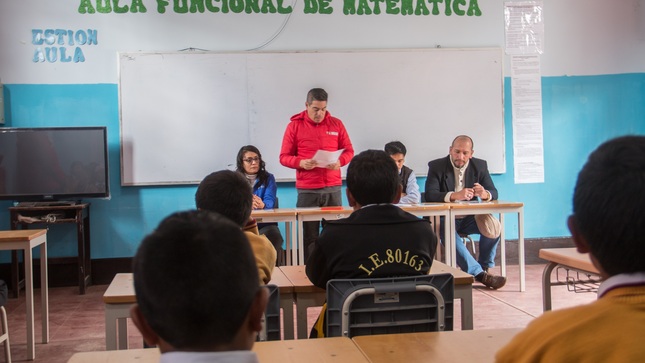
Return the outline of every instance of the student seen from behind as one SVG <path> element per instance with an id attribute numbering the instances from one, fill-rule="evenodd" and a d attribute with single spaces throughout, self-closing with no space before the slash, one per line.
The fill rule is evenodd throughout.
<path id="1" fill-rule="evenodd" d="M 395 162 L 382 150 L 367 150 L 355 156 L 350 163 L 347 172 L 347 187 L 346 192 L 349 204 L 354 210 L 348 218 L 326 222 L 306 264 L 306 274 L 314 285 L 324 289 L 329 280 L 341 278 L 377 278 L 424 275 L 428 273 L 432 264 L 437 244 L 437 239 L 429 222 L 405 211 L 395 205 L 400 200 L 401 186 Z M 323 336 L 325 322 L 319 318 L 311 337 Z M 396 255 L 410 257 L 400 261 L 391 259 Z"/>
<path id="2" fill-rule="evenodd" d="M 578 252 L 589 253 L 592 262 L 604 280 L 598 289 L 598 300 L 590 304 L 545 313 L 530 324 L 496 355 L 497 362 L 645 362 L 645 240 L 642 235 L 642 228 L 645 224 L 645 136 L 625 136 L 608 141 L 593 152 L 579 174 L 573 197 L 573 212 L 567 222 Z"/>
<path id="3" fill-rule="evenodd" d="M 195 197 L 196 205 L 198 209 L 211 211 L 219 213 L 230 219 L 242 228 L 250 243 L 255 256 L 261 283 L 267 284 L 271 279 L 271 275 L 276 261 L 276 252 L 271 242 L 264 236 L 259 234 L 256 221 L 250 217 L 253 203 L 253 196 L 251 188 L 245 177 L 239 173 L 228 170 L 221 170 L 210 174 L 203 179 L 197 189 Z"/>
<path id="4" fill-rule="evenodd" d="M 133 273 L 137 302 L 131 309 L 131 317 L 148 345 L 157 345 L 161 353 L 160 363 L 196 363 L 200 362 L 253 363 L 258 361 L 255 353 L 251 350 L 258 333 L 262 328 L 262 318 L 268 299 L 268 290 L 258 286 L 258 274 L 253 253 L 247 240 L 239 226 L 219 214 L 206 211 L 189 211 L 176 213 L 164 219 L 157 228 L 143 240 L 134 258 Z M 178 293 L 171 292 L 173 286 L 182 290 Z"/>

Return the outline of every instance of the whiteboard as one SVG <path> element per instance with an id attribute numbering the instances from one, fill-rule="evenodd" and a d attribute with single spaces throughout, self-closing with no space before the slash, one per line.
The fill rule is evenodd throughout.
<path id="1" fill-rule="evenodd" d="M 343 121 L 357 153 L 366 149 L 382 149 L 386 142 L 398 140 L 407 146 L 406 164 L 420 176 L 427 174 L 427 162 L 446 155 L 455 135 L 468 134 L 475 140 L 475 156 L 487 160 L 491 173 L 505 173 L 502 48 L 467 48 L 463 49 L 420 49 L 308 52 L 250 52 L 228 53 L 204 52 L 156 53 L 119 53 L 119 83 L 122 185 L 198 184 L 211 171 L 235 168 L 235 158 L 241 145 L 253 144 L 259 148 L 270 172 L 283 181 L 295 179 L 295 171 L 279 164 L 282 136 L 291 116 L 304 110 L 306 94 L 310 88 L 323 87 L 329 94 L 328 111 Z"/>

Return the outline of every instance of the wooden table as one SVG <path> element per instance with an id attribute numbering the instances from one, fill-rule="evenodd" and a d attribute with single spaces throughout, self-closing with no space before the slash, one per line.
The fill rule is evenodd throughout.
<path id="1" fill-rule="evenodd" d="M 290 265 L 294 264 L 294 261 L 297 261 L 297 254 L 299 250 L 297 247 L 297 241 L 294 245 L 294 239 L 297 235 L 296 231 L 297 221 L 297 216 L 296 209 L 286 209 L 280 208 L 278 209 L 269 209 L 253 210 L 251 216 L 259 223 L 265 223 L 284 222 L 286 229 L 286 263 Z"/>
<path id="2" fill-rule="evenodd" d="M 320 339 L 259 342 L 254 344 L 253 350 L 257 355 L 260 362 L 292 362 L 325 363 L 331 362 L 346 363 L 370 362 L 361 352 L 351 339 L 342 337 Z M 125 351 L 102 351 L 75 353 L 67 363 L 118 363 L 127 362 L 150 363 L 159 363 L 160 351 L 154 347 L 149 349 L 136 349 Z"/>
<path id="3" fill-rule="evenodd" d="M 136 301 L 136 297 L 133 282 L 133 273 L 120 273 L 115 275 L 113 280 L 104 294 L 103 299 L 105 306 L 105 324 L 106 350 L 128 349 L 128 338 L 127 319 L 130 318 L 130 308 Z M 283 310 L 283 330 L 285 339 L 293 339 L 294 334 L 293 327 L 293 311 L 294 295 L 293 286 L 290 281 L 277 266 L 272 273 L 272 278 L 269 284 L 277 285 L 280 293 L 280 305 Z"/>
<path id="4" fill-rule="evenodd" d="M 521 329 L 494 329 L 492 330 L 474 330 L 433 332 L 360 336 L 351 338 L 371 363 L 444 362 L 494 362 L 494 357 L 497 351 L 510 341 Z"/>
<path id="5" fill-rule="evenodd" d="M 33 230 L 22 230 L 0 231 L 0 250 L 23 250 L 24 256 L 26 303 L 27 360 L 35 360 L 34 310 L 33 266 L 33 249 L 39 246 L 40 255 L 41 291 L 41 314 L 42 336 L 42 343 L 49 343 L 49 321 L 48 298 L 48 278 L 47 255 L 47 246 L 46 229 L 35 229 Z"/>
<path id="6" fill-rule="evenodd" d="M 128 343 L 127 320 L 130 316 L 130 308 L 136 302 L 136 298 L 133 283 L 133 273 L 118 273 L 114 278 L 103 295 L 103 299 L 105 307 L 105 332 L 106 350 L 128 349 Z"/>
<path id="7" fill-rule="evenodd" d="M 9 207 L 10 217 L 11 229 L 27 229 L 32 225 L 44 225 L 48 227 L 52 225 L 61 224 L 75 224 L 77 240 L 77 259 L 78 265 L 77 270 L 79 289 L 79 294 L 85 294 L 87 285 L 91 285 L 90 216 L 90 203 L 80 203 L 71 205 L 55 205 L 49 206 L 43 205 Z M 19 280 L 16 276 L 13 278 L 14 288 L 14 296 L 17 297 L 19 289 Z M 48 215 L 57 215 L 58 217 L 47 220 L 42 220 L 41 218 Z M 15 276 L 18 270 L 17 263 L 12 263 Z M 35 218 L 35 221 L 30 220 L 24 217 L 30 217 Z M 12 261 L 17 261 L 16 256 L 12 256 Z"/>
<path id="8" fill-rule="evenodd" d="M 499 245 L 501 250 L 501 272 L 502 276 L 506 276 L 506 259 L 505 240 L 504 213 L 517 213 L 518 219 L 518 234 L 519 280 L 520 291 L 524 292 L 526 288 L 525 273 L 524 229 L 523 220 L 524 222 L 523 212 L 524 203 L 518 202 L 491 201 L 490 202 L 472 203 L 449 203 L 452 226 L 455 226 L 455 220 L 457 216 L 481 214 L 499 214 L 501 228 L 501 232 Z M 453 227 L 450 231 L 450 237 L 445 239 L 450 242 L 445 249 L 451 251 L 451 260 L 447 263 L 452 266 L 457 266 L 456 261 L 456 232 Z"/>
<path id="9" fill-rule="evenodd" d="M 295 266 L 281 266 L 280 268 L 293 285 L 296 305 L 296 313 L 297 333 L 298 339 L 306 339 L 309 334 L 308 327 L 307 308 L 321 306 L 326 302 L 326 291 L 313 285 L 313 284 L 306 275 L 305 266 L 297 265 Z M 447 265 L 439 261 L 434 260 L 429 274 L 450 273 L 454 276 L 455 289 L 454 299 L 461 299 L 461 323 L 462 329 L 473 329 L 473 314 L 472 291 L 472 285 L 474 281 L 474 277 L 458 269 Z"/>
<path id="10" fill-rule="evenodd" d="M 587 274 L 599 276 L 596 278 L 584 281 L 597 283 L 600 279 L 599 272 L 591 262 L 589 254 L 578 253 L 576 248 L 552 248 L 550 249 L 540 249 L 539 253 L 539 257 L 549 262 L 546 266 L 543 272 L 543 311 L 548 311 L 552 309 L 551 288 L 553 286 L 565 285 L 568 283 L 559 281 L 551 282 L 551 273 L 556 267 L 561 266 L 565 268 L 577 270 Z"/>

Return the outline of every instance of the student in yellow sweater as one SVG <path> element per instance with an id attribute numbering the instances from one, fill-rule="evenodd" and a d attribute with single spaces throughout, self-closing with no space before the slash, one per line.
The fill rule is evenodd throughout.
<path id="1" fill-rule="evenodd" d="M 253 203 L 253 196 L 251 187 L 242 174 L 227 170 L 221 170 L 210 174 L 203 179 L 198 188 L 195 195 L 196 207 L 201 210 L 213 211 L 221 214 L 230 219 L 241 227 L 250 243 L 256 260 L 261 284 L 266 284 L 271 280 L 271 276 L 276 260 L 276 250 L 266 236 L 259 234 L 256 221 L 250 217 Z"/>
<path id="2" fill-rule="evenodd" d="M 568 225 L 577 248 L 580 253 L 589 252 L 593 264 L 600 272 L 604 280 L 598 291 L 598 300 L 590 304 L 546 313 L 531 323 L 505 347 L 497 353 L 496 362 L 645 362 L 645 239 L 642 235 L 642 228 L 645 224 L 645 136 L 625 136 L 606 142 L 593 152 L 578 177 L 573 199 L 573 213 L 568 220 Z"/>

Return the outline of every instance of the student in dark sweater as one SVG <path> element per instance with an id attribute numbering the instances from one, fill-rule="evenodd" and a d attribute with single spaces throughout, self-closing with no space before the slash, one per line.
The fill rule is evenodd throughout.
<path id="1" fill-rule="evenodd" d="M 404 211 L 392 203 L 398 203 L 401 193 L 401 186 L 395 162 L 382 150 L 367 150 L 354 157 L 349 166 L 347 173 L 347 198 L 354 211 L 348 218 L 326 222 L 322 231 L 307 262 L 306 273 L 315 286 L 325 288 L 328 280 L 335 278 L 371 278 L 418 275 L 428 274 L 436 250 L 437 240 L 429 222 Z"/>

